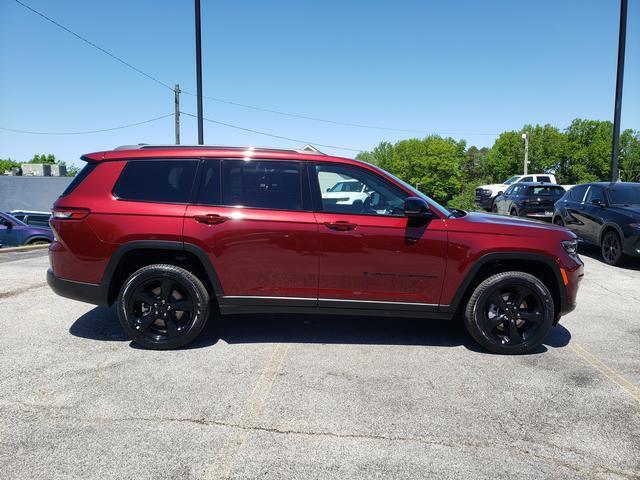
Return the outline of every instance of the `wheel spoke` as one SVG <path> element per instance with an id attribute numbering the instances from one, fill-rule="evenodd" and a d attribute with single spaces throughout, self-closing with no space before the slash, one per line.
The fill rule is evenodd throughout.
<path id="1" fill-rule="evenodd" d="M 156 317 L 149 311 L 141 317 L 137 318 L 135 327 L 139 332 L 143 332 L 147 330 L 150 326 L 155 321 Z"/>
<path id="2" fill-rule="evenodd" d="M 509 297 L 509 301 L 517 308 L 521 305 L 527 295 L 528 291 L 523 287 L 518 286 L 515 291 L 510 294 Z"/>
<path id="3" fill-rule="evenodd" d="M 191 301 L 187 299 L 182 299 L 180 300 L 173 301 L 168 303 L 174 311 L 178 311 L 191 312 L 193 309 L 193 305 Z"/>
<path id="4" fill-rule="evenodd" d="M 139 291 L 134 295 L 133 300 L 137 302 L 141 302 L 146 304 L 152 307 L 156 301 L 156 298 L 150 293 L 146 291 Z"/>
<path id="5" fill-rule="evenodd" d="M 161 299 L 166 300 L 168 301 L 173 289 L 172 288 L 172 281 L 166 278 L 161 280 L 161 291 L 160 295 Z"/>
<path id="6" fill-rule="evenodd" d="M 528 322 L 535 323 L 537 324 L 542 322 L 543 318 L 542 314 L 540 312 L 522 311 L 518 311 L 519 315 L 522 320 L 524 320 Z"/>
<path id="7" fill-rule="evenodd" d="M 495 317 L 488 319 L 487 323 L 487 327 L 489 332 L 493 332 L 493 330 L 501 324 L 503 324 L 506 320 L 504 316 L 502 315 L 496 315 Z"/>
<path id="8" fill-rule="evenodd" d="M 496 294 L 492 296 L 488 301 L 492 303 L 498 307 L 503 310 L 505 310 L 507 306 L 506 302 L 500 293 L 496 293 Z"/>
<path id="9" fill-rule="evenodd" d="M 508 322 L 508 336 L 511 344 L 516 344 L 521 343 L 523 339 L 521 334 L 518 329 L 515 320 L 514 322 L 513 320 Z"/>
<path id="10" fill-rule="evenodd" d="M 173 312 L 166 316 L 168 317 L 164 317 L 164 320 L 167 331 L 167 335 L 170 337 L 174 337 L 179 334 L 175 320 L 173 316 Z"/>

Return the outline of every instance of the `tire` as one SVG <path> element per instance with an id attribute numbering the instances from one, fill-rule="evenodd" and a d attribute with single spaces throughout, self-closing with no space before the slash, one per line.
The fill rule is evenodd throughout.
<path id="1" fill-rule="evenodd" d="M 564 227 L 565 225 L 563 220 L 562 217 L 558 216 L 553 220 L 553 222 L 554 224 L 559 226 Z"/>
<path id="2" fill-rule="evenodd" d="M 492 206 L 491 210 L 492 212 L 497 214 L 498 213 L 498 209 L 496 204 L 494 203 Z"/>
<path id="3" fill-rule="evenodd" d="M 510 215 L 513 216 L 518 216 L 518 213 L 516 209 L 514 208 L 512 208 L 510 212 Z"/>
<path id="4" fill-rule="evenodd" d="M 28 242 L 27 245 L 47 245 L 51 243 L 49 240 L 43 239 L 36 239 Z"/>
<path id="5" fill-rule="evenodd" d="M 535 276 L 520 271 L 510 271 L 496 274 L 484 280 L 476 287 L 467 303 L 464 316 L 464 322 L 468 332 L 480 345 L 490 352 L 500 354 L 522 354 L 538 347 L 544 340 L 553 324 L 555 313 L 553 298 L 547 287 Z"/>
<path id="6" fill-rule="evenodd" d="M 166 264 L 157 264 L 143 267 L 135 272 L 125 281 L 118 295 L 117 304 L 118 317 L 123 328 L 135 343 L 145 348 L 160 350 L 177 349 L 193 341 L 200 333 L 206 324 L 209 314 L 210 296 L 204 285 L 194 274 L 178 266 Z"/>
<path id="7" fill-rule="evenodd" d="M 601 251 L 603 259 L 607 264 L 614 266 L 619 266 L 625 262 L 626 258 L 622 250 L 622 243 L 620 237 L 617 232 L 611 230 L 606 232 L 601 241 Z"/>

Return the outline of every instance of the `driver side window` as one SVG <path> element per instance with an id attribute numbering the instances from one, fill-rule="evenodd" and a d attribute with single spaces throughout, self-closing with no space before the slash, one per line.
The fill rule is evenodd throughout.
<path id="1" fill-rule="evenodd" d="M 408 195 L 397 187 L 376 175 L 362 168 L 331 164 L 321 164 L 315 166 L 315 170 L 320 192 L 322 211 L 331 213 L 400 216 L 404 216 L 404 200 Z M 333 188 L 340 183 L 348 188 Z"/>

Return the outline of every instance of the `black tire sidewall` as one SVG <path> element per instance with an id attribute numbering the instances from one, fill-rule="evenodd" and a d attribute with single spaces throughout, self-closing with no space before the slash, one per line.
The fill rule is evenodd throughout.
<path id="1" fill-rule="evenodd" d="M 615 266 L 620 265 L 623 261 L 624 255 L 622 251 L 622 242 L 620 237 L 617 233 L 613 231 L 609 231 L 602 237 L 601 248 L 601 254 L 604 261 L 609 265 Z M 612 261 L 607 260 L 604 254 L 604 245 L 606 240 L 608 236 L 613 236 L 617 239 L 620 250 L 618 256 Z"/>
<path id="2" fill-rule="evenodd" d="M 117 301 L 118 317 L 122 327 L 135 343 L 145 348 L 161 350 L 177 349 L 191 342 L 199 335 L 207 321 L 209 313 L 209 296 L 207 290 L 197 277 L 186 270 L 172 265 L 150 265 L 135 272 L 126 280 L 121 289 Z M 191 295 L 196 305 L 196 315 L 187 331 L 173 338 L 159 341 L 153 341 L 147 337 L 141 335 L 129 325 L 127 309 L 131 296 L 138 286 L 147 281 L 162 278 L 168 278 L 177 283 Z"/>
<path id="3" fill-rule="evenodd" d="M 465 322 L 469 332 L 475 340 L 492 353 L 505 354 L 516 354 L 525 353 L 537 347 L 543 342 L 552 326 L 554 320 L 555 308 L 552 296 L 546 286 L 537 278 L 532 275 L 521 272 L 505 272 L 488 278 L 479 284 L 470 300 L 465 317 Z M 499 288 L 513 285 L 520 285 L 529 288 L 540 297 L 544 318 L 537 335 L 518 345 L 513 346 L 499 344 L 483 330 L 481 319 L 486 301 Z"/>

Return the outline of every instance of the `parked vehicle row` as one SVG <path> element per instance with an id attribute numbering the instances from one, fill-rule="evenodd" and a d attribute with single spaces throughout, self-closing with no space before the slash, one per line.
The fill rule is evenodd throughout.
<path id="1" fill-rule="evenodd" d="M 512 185 L 502 194 L 497 197 L 493 202 L 492 211 L 496 213 L 525 217 L 551 220 L 553 216 L 555 202 L 565 194 L 565 189 L 559 185 L 544 183 L 520 182 Z"/>
<path id="2" fill-rule="evenodd" d="M 556 184 L 556 177 L 552 174 L 546 173 L 542 174 L 515 175 L 501 184 L 497 184 L 483 185 L 476 188 L 475 195 L 475 201 L 477 205 L 488 211 L 492 211 L 494 203 L 498 196 L 502 195 L 512 186 L 519 183 L 537 183 Z M 567 190 L 574 185 L 562 185 L 563 189 Z"/>
<path id="3" fill-rule="evenodd" d="M 640 257 L 640 183 L 592 183 L 575 186 L 564 195 L 555 205 L 553 221 L 556 225 L 565 226 L 576 234 L 581 241 L 601 247 L 603 260 L 610 265 L 621 265 L 629 256 Z"/>
<path id="4" fill-rule="evenodd" d="M 584 266 L 577 254 L 576 236 L 565 228 L 508 217 L 449 210 L 402 181 L 375 166 L 355 160 L 291 150 L 227 147 L 142 145 L 85 155 L 86 166 L 54 205 L 51 223 L 57 237 L 50 247 L 49 285 L 60 295 L 100 305 L 117 304 L 118 317 L 125 331 L 141 346 L 158 349 L 178 348 L 197 337 L 214 308 L 222 314 L 274 312 L 323 313 L 449 319 L 462 318 L 471 336 L 486 349 L 499 353 L 522 353 L 538 347 L 559 318 L 574 309 Z"/>

